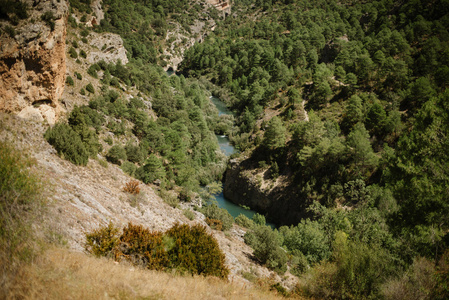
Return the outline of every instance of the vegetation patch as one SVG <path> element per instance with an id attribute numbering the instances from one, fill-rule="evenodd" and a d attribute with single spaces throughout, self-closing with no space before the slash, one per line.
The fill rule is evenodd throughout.
<path id="1" fill-rule="evenodd" d="M 181 273 L 187 273 L 208 276 L 215 276 L 221 278 L 227 278 L 229 271 L 224 263 L 225 257 L 219 248 L 215 239 L 207 233 L 205 227 L 198 225 L 191 226 L 176 224 L 165 233 L 154 231 L 150 231 L 142 226 L 129 223 L 120 236 L 117 229 L 111 224 L 105 227 L 100 228 L 86 235 L 86 250 L 91 253 L 97 256 L 113 256 L 117 261 L 126 260 L 136 265 L 139 265 L 154 270 L 175 270 Z"/>

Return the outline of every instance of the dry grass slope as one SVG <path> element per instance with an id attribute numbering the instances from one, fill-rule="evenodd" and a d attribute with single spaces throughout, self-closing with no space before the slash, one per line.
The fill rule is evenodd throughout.
<path id="1" fill-rule="evenodd" d="M 174 275 L 162 272 L 150 271 L 134 267 L 127 264 L 119 264 L 104 258 L 98 259 L 81 253 L 59 248 L 48 249 L 31 264 L 22 269 L 19 279 L 16 283 L 16 287 L 13 291 L 12 298 L 35 299 L 159 299 L 280 299 L 281 297 L 273 292 L 246 286 L 237 285 L 212 277 Z"/>

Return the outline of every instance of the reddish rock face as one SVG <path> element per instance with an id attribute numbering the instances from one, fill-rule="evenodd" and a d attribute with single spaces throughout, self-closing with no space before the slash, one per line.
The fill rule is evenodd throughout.
<path id="1" fill-rule="evenodd" d="M 0 39 L 0 111 L 18 113 L 30 106 L 39 106 L 43 104 L 51 106 L 57 116 L 60 112 L 60 107 L 58 101 L 62 94 L 65 84 L 66 60 L 65 48 L 67 5 L 61 7 L 57 14 L 60 18 L 55 20 L 55 26 L 53 31 L 43 23 L 35 23 L 27 22 L 23 25 L 19 24 L 14 37 L 2 35 Z"/>

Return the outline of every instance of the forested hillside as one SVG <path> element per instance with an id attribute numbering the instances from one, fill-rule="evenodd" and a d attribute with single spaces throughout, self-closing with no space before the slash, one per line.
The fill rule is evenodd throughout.
<path id="1" fill-rule="evenodd" d="M 233 0 L 231 13 L 223 13 L 205 1 L 121 0 L 68 0 L 65 12 L 56 18 L 52 10 L 31 12 L 37 4 L 27 0 L 16 6 L 10 0 L 0 0 L 1 39 L 25 41 L 32 31 L 37 46 L 42 35 L 32 30 L 37 22 L 53 35 L 56 22 L 64 37 L 61 74 L 66 78 L 63 98 L 30 102 L 34 109 L 60 105 L 68 113 L 50 126 L 41 115 L 45 140 L 53 147 L 37 158 L 53 176 L 76 170 L 79 178 L 107 177 L 108 162 L 120 166 L 109 173 L 136 177 L 118 189 L 115 175 L 98 182 L 114 182 L 98 195 L 116 199 L 103 206 L 79 184 L 67 186 L 74 190 L 53 197 L 62 220 L 67 212 L 62 207 L 69 207 L 85 219 L 64 221 L 68 227 L 82 228 L 88 253 L 128 260 L 131 264 L 175 273 L 210 274 L 227 279 L 229 274 L 266 287 L 281 294 L 316 299 L 449 299 L 449 0 L 374 1 L 336 0 Z M 225 192 L 238 204 L 259 210 L 252 219 L 242 215 L 235 218 L 211 201 L 220 188 L 223 177 Z M 180 224 L 165 232 L 150 231 L 168 220 L 167 211 L 154 207 L 163 204 L 178 214 L 181 200 L 184 210 L 175 219 L 202 225 L 193 229 Z M 134 210 L 154 223 L 114 227 L 112 223 L 86 234 L 86 230 L 112 219 L 131 220 L 135 216 L 119 216 Z M 2 224 L 3 240 L 15 230 L 15 199 L 9 191 L 5 208 L 0 207 L 6 221 Z M 220 151 L 215 133 L 227 135 L 238 151 L 229 159 Z M 212 94 L 224 101 L 234 115 L 220 115 L 208 97 Z M 154 189 L 168 205 L 139 196 L 141 181 L 147 191 Z M 14 167 L 13 147 L 4 142 L 4 160 Z M 64 162 L 64 172 L 56 173 L 55 154 L 73 163 Z M 39 78 L 39 70 L 24 55 L 30 74 Z M 250 250 L 221 253 L 225 246 L 229 252 L 235 242 Z M 222 231 L 220 247 L 208 234 Z M 296 286 L 288 291 L 283 284 L 291 278 Z M 14 242 L 2 251 L 13 257 Z M 15 59 L 8 59 L 0 65 L 6 70 Z M 174 76 L 167 76 L 167 68 L 178 69 Z M 218 260 L 207 264 L 206 253 Z M 262 282 L 265 275 L 280 280 Z M 105 18 L 91 9 L 98 5 Z M 266 220 L 274 222 L 278 228 L 267 226 Z M 10 136 L 6 121 L 0 124 Z M 99 43 L 103 40 L 115 39 L 114 43 Z M 241 260 L 251 261 L 243 269 Z M 48 235 L 58 240 L 57 232 Z M 13 214 L 6 209 L 13 204 Z M 77 204 L 83 211 L 72 208 Z"/>
<path id="2" fill-rule="evenodd" d="M 184 75 L 206 78 L 220 87 L 215 90 L 238 115 L 238 129 L 228 133 L 242 153 L 237 157 L 241 177 L 251 177 L 262 186 L 271 185 L 272 195 L 281 195 L 276 203 L 282 215 L 282 200 L 285 195 L 285 215 L 295 205 L 306 219 L 274 219 L 279 223 L 293 226 L 280 228 L 273 237 L 272 252 L 258 252 L 268 233 L 257 227 L 248 242 L 253 245 L 260 260 L 275 268 L 283 265 L 286 259 L 275 247 L 283 246 L 299 265 L 311 266 L 326 259 L 331 263 L 317 268 L 315 272 L 327 278 L 317 290 L 309 291 L 318 296 L 363 298 L 378 295 L 381 283 L 389 276 L 397 276 L 421 255 L 437 262 L 449 245 L 449 172 L 448 116 L 449 54 L 449 1 L 270 1 L 235 1 L 234 12 L 202 44 L 197 44 L 186 53 L 182 68 Z"/>

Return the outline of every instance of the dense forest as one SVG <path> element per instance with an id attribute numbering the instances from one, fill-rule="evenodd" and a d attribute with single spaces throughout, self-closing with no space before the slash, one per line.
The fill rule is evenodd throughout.
<path id="1" fill-rule="evenodd" d="M 390 276 L 395 275 L 422 256 L 437 262 L 449 245 L 448 224 L 449 208 L 448 137 L 449 31 L 449 1 L 272 1 L 235 1 L 234 12 L 202 44 L 197 44 L 186 53 L 182 68 L 183 73 L 192 77 L 204 77 L 220 87 L 217 92 L 238 115 L 238 131 L 229 132 L 235 144 L 252 162 L 250 170 L 269 166 L 273 178 L 285 174 L 290 187 L 299 193 L 298 206 L 304 206 L 309 217 L 290 227 L 282 227 L 273 234 L 271 252 L 267 250 L 265 229 L 256 227 L 248 239 L 260 260 L 274 267 L 282 267 L 287 260 L 276 247 L 281 246 L 304 267 L 327 259 L 331 265 L 317 270 L 329 280 L 311 294 L 319 296 L 361 298 L 378 296 L 380 283 Z"/>
<path id="2" fill-rule="evenodd" d="M 204 191 L 202 187 L 220 180 L 225 169 L 225 158 L 220 152 L 213 132 L 227 134 L 240 152 L 233 157 L 247 160 L 249 168 L 254 170 L 268 168 L 272 181 L 282 176 L 286 188 L 294 191 L 306 217 L 296 223 L 274 229 L 265 225 L 265 216 L 257 215 L 251 220 L 241 215 L 234 222 L 248 229 L 244 239 L 254 250 L 254 259 L 283 274 L 286 270 L 303 278 L 304 284 L 297 293 L 320 298 L 444 299 L 448 297 L 449 251 L 449 91 L 449 0 L 422 1 L 250 0 L 234 0 L 232 14 L 225 18 L 194 1 L 104 0 L 105 18 L 95 29 L 81 27 L 81 31 L 113 32 L 122 35 L 130 62 L 126 65 L 99 63 L 89 67 L 92 78 L 101 72 L 102 89 L 95 94 L 91 88 L 89 105 L 73 109 L 66 123 L 58 124 L 46 132 L 46 139 L 66 158 L 77 164 L 84 164 L 102 150 L 97 136 L 106 128 L 121 139 L 105 139 L 110 147 L 105 158 L 147 184 L 158 182 L 163 191 L 178 189 L 180 199 L 187 200 Z M 186 51 L 180 70 L 181 75 L 168 77 L 162 69 L 167 64 L 162 53 L 167 44 L 166 34 L 177 22 L 188 34 L 193 21 L 206 13 L 218 23 L 215 31 Z M 206 85 L 236 113 L 236 127 L 230 118 L 220 117 L 208 98 Z M 214 225 L 218 219 L 221 230 L 229 229 L 233 225 L 229 215 L 212 204 L 202 210 Z M 123 86 L 139 89 L 139 97 L 125 100 L 119 92 Z M 88 0 L 70 0 L 72 7 L 89 15 Z M 84 26 L 69 18 L 72 28 Z M 153 110 L 157 117 L 149 116 Z"/>

